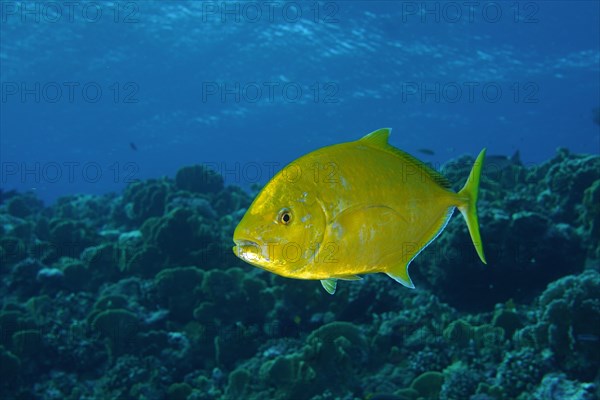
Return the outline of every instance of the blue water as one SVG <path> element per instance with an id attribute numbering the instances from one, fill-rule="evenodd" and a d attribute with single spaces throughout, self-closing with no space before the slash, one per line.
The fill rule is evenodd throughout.
<path id="1" fill-rule="evenodd" d="M 293 159 L 320 146 L 352 140 L 381 127 L 393 127 L 391 143 L 438 166 L 452 157 L 489 147 L 489 154 L 510 154 L 519 149 L 524 163 L 539 163 L 553 156 L 557 147 L 566 147 L 575 152 L 599 153 L 599 126 L 593 122 L 593 109 L 600 105 L 600 3 L 596 1 L 479 3 L 471 8 L 461 2 L 415 2 L 365 1 L 264 3 L 143 1 L 90 3 L 1 1 L 0 58 L 1 71 L 0 152 L 2 189 L 33 190 L 48 203 L 65 194 L 118 191 L 130 180 L 172 175 L 185 164 L 208 163 L 224 174 L 227 181 L 247 187 L 253 183 L 265 183 L 274 172 Z M 434 156 L 418 153 L 423 148 L 433 150 Z"/>

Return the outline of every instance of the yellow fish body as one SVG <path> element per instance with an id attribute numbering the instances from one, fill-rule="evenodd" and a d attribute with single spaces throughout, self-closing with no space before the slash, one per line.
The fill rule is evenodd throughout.
<path id="1" fill-rule="evenodd" d="M 408 274 L 408 264 L 441 233 L 457 206 L 465 219 L 474 245 L 481 260 L 486 263 L 479 231 L 476 204 L 485 148 L 478 156 L 465 186 L 457 193 L 453 192 L 445 178 L 416 159 L 388 144 L 390 129 L 381 129 L 367 135 L 359 140 L 321 148 L 296 160 L 277 173 L 257 196 L 234 232 L 235 254 L 248 263 L 285 277 L 319 280 L 329 293 L 335 293 L 337 279 L 352 280 L 360 279 L 359 275 L 371 273 L 385 273 L 405 286 L 415 288 Z"/>

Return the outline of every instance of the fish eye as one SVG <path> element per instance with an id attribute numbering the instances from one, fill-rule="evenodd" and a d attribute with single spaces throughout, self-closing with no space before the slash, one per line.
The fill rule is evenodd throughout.
<path id="1" fill-rule="evenodd" d="M 282 208 L 284 209 L 280 210 L 277 218 L 277 222 L 280 223 L 284 225 L 288 225 L 292 220 L 292 211 L 286 208 Z"/>

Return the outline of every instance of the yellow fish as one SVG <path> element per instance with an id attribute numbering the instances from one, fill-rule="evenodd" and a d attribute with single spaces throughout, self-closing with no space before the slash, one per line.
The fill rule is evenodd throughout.
<path id="1" fill-rule="evenodd" d="M 324 147 L 299 158 L 278 172 L 259 193 L 235 230 L 233 240 L 236 245 L 233 249 L 237 256 L 248 263 L 282 276 L 299 279 L 320 280 L 326 291 L 331 294 L 335 292 L 337 280 L 358 280 L 362 274 L 385 273 L 406 287 L 415 288 L 407 272 L 410 262 L 442 232 L 457 206 L 465 219 L 473 243 L 482 262 L 486 263 L 480 236 L 476 206 L 480 176 L 486 149 L 481 151 L 462 190 L 456 193 L 450 189 L 450 183 L 441 175 L 415 158 L 388 144 L 390 129 L 384 128 L 371 133 L 356 141 Z"/>

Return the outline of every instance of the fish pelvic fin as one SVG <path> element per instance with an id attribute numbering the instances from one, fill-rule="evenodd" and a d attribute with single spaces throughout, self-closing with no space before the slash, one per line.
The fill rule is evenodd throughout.
<path id="1" fill-rule="evenodd" d="M 485 147 L 479 154 L 472 168 L 469 176 L 463 188 L 457 193 L 462 202 L 457 206 L 466 222 L 471 239 L 479 257 L 484 264 L 487 264 L 483 248 L 480 232 L 477 211 L 477 203 L 479 188 L 480 178 L 486 151 Z"/>
<path id="2" fill-rule="evenodd" d="M 328 278 L 330 279 L 326 279 L 320 280 L 320 281 L 323 287 L 328 293 L 332 295 L 335 293 L 337 284 L 337 280 L 336 279 Z"/>

